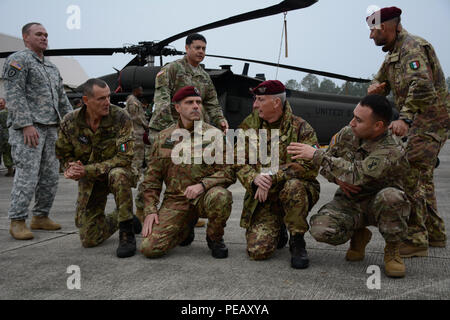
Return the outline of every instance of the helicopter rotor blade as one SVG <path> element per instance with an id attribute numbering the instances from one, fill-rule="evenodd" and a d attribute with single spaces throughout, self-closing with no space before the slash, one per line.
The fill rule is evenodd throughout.
<path id="1" fill-rule="evenodd" d="M 167 45 L 174 41 L 182 38 L 192 33 L 200 32 L 217 28 L 241 22 L 260 18 L 298 9 L 309 7 L 319 0 L 284 0 L 278 4 L 265 8 L 230 17 L 225 19 L 208 24 L 192 29 L 183 32 L 170 37 L 154 44 L 154 46 L 151 51 L 153 55 L 160 55 L 159 52 Z M 136 56 L 125 67 L 137 65 L 141 66 L 146 64 L 145 58 Z"/>
<path id="2" fill-rule="evenodd" d="M 227 59 L 235 60 L 260 64 L 287 69 L 308 73 L 319 75 L 327 77 L 339 79 L 351 82 L 357 82 L 366 83 L 372 81 L 368 79 L 350 77 L 345 75 L 310 69 L 293 66 L 258 60 L 246 59 L 242 58 L 225 56 L 206 54 L 206 56 L 211 57 Z"/>
<path id="3" fill-rule="evenodd" d="M 72 49 L 51 49 L 44 51 L 44 56 L 82 56 L 87 55 L 85 56 L 107 55 L 111 55 L 115 53 L 125 53 L 127 49 L 123 48 L 74 48 Z M 0 52 L 0 58 L 5 58 L 16 51 L 12 51 L 8 52 Z"/>
<path id="4" fill-rule="evenodd" d="M 256 10 L 242 14 L 234 16 L 215 22 L 208 24 L 192 29 L 183 32 L 158 42 L 158 46 L 163 47 L 174 41 L 184 37 L 190 34 L 213 29 L 220 27 L 251 20 L 273 15 L 280 13 L 294 10 L 308 7 L 312 5 L 319 0 L 285 0 L 276 5 L 271 6 L 263 9 Z"/>

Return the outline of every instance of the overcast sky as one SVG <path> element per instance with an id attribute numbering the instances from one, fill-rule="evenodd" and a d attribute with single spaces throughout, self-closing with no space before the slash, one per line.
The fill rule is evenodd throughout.
<path id="1" fill-rule="evenodd" d="M 42 0 L 38 1 L 22 0 L 0 0 L 0 32 L 21 38 L 20 30 L 23 25 L 31 21 L 41 22 L 49 33 L 50 48 L 119 47 L 128 44 L 136 44 L 140 41 L 162 40 L 180 32 L 212 22 L 239 14 L 277 4 L 280 0 L 130 0 Z M 431 42 L 437 53 L 446 77 L 450 76 L 450 0 L 340 0 L 320 0 L 310 7 L 289 12 L 287 16 L 289 58 L 284 58 L 284 49 L 279 63 L 343 74 L 356 77 L 370 78 L 379 69 L 385 54 L 369 38 L 369 30 L 365 23 L 368 7 L 372 5 L 382 7 L 395 5 L 403 10 L 402 19 L 403 26 L 410 32 L 421 36 Z M 277 62 L 279 53 L 283 19 L 283 14 L 201 32 L 208 40 L 207 53 Z M 81 64 L 89 76 L 94 77 L 114 72 L 113 67 L 120 69 L 134 56 L 116 54 L 111 57 L 75 57 Z M 208 68 L 217 68 L 221 64 L 232 64 L 234 73 L 242 73 L 243 62 L 210 58 L 206 58 L 204 62 Z M 69 29 L 66 24 L 71 15 L 66 12 L 71 4 L 80 8 L 80 29 Z M 251 63 L 249 74 L 265 73 L 267 79 L 276 79 L 276 68 Z M 284 82 L 290 79 L 301 80 L 306 74 L 298 72 L 279 69 L 277 78 Z M 176 49 L 184 51 L 184 39 L 171 43 Z M 165 57 L 164 63 L 179 57 Z"/>

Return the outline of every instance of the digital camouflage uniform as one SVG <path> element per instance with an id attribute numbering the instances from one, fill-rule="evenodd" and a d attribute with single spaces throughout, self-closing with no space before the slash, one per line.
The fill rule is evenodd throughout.
<path id="1" fill-rule="evenodd" d="M 212 130 L 222 140 L 224 136 L 222 132 L 216 128 L 200 121 L 194 123 L 202 128 L 203 135 L 196 135 L 201 130 L 194 130 L 190 132 L 191 144 L 187 144 L 186 138 L 181 141 L 172 141 L 171 137 L 175 130 L 184 128 L 180 119 L 178 123 L 159 133 L 153 145 L 143 185 L 145 202 L 144 217 L 157 212 L 159 219 L 159 224 L 153 224 L 152 232 L 148 237 L 143 239 L 141 246 L 141 251 L 145 256 L 152 258 L 161 256 L 187 238 L 191 227 L 199 217 L 208 218 L 206 233 L 211 241 L 220 241 L 224 234 L 224 229 L 232 207 L 232 194 L 226 188 L 236 181 L 230 165 L 216 163 L 207 164 L 204 159 L 196 158 L 195 149 L 199 148 L 202 152 L 212 144 L 211 139 L 205 137 L 201 140 L 195 141 L 194 134 L 198 137 L 202 137 L 207 130 Z M 178 164 L 174 163 L 172 159 L 172 150 L 179 147 L 181 143 L 185 144 L 190 151 L 189 164 L 184 161 Z M 185 197 L 184 193 L 187 187 L 201 182 L 206 190 L 198 198 L 190 200 Z M 163 201 L 158 211 L 158 207 L 163 181 L 166 186 Z"/>
<path id="2" fill-rule="evenodd" d="M 9 134 L 8 135 L 7 119 L 8 113 L 7 109 L 3 109 L 5 110 L 0 110 L 0 160 L 3 159 L 3 163 L 6 168 L 11 168 L 13 165 L 13 163 L 11 155 L 11 147 L 8 142 Z"/>
<path id="3" fill-rule="evenodd" d="M 437 241 L 446 241 L 444 221 L 438 215 L 433 179 L 433 172 L 439 152 L 447 140 L 447 134 L 450 124 L 449 120 L 450 100 L 447 90 L 446 82 L 439 61 L 431 44 L 419 37 L 410 34 L 404 29 L 398 34 L 394 48 L 386 57 L 384 62 L 374 79 L 375 83 L 387 82 L 385 93 L 386 95 L 392 90 L 396 105 L 400 113 L 400 119 L 409 119 L 413 121 L 412 125 L 408 133 L 407 151 L 407 158 L 411 166 L 409 174 L 408 191 L 412 196 L 414 201 L 409 222 L 408 241 L 418 246 L 428 246 L 428 240 Z"/>
<path id="4" fill-rule="evenodd" d="M 163 67 L 156 77 L 155 83 L 154 106 L 154 111 L 149 126 L 151 130 L 160 131 L 169 127 L 177 122 L 179 115 L 175 109 L 174 105 L 171 101 L 174 94 L 180 89 L 186 86 L 195 86 L 200 92 L 203 106 L 205 120 L 220 129 L 220 122 L 225 119 L 221 108 L 219 104 L 215 88 L 208 74 L 201 66 L 195 67 L 189 64 L 186 57 L 167 64 Z"/>
<path id="5" fill-rule="evenodd" d="M 352 237 L 354 231 L 369 225 L 377 226 L 386 242 L 393 242 L 397 243 L 403 241 L 407 235 L 407 222 L 410 211 L 410 203 L 404 191 L 403 179 L 409 174 L 409 165 L 404 155 L 404 151 L 401 145 L 395 140 L 389 131 L 372 141 L 363 140 L 356 137 L 348 125 L 334 136 L 327 150 L 318 150 L 314 153 L 313 162 L 322 167 L 320 173 L 332 183 L 337 179 L 347 183 L 361 187 L 361 192 L 352 195 L 349 199 L 339 187 L 332 201 L 324 205 L 310 220 L 311 228 L 310 232 L 317 241 L 338 245 L 345 243 Z"/>
<path id="6" fill-rule="evenodd" d="M 318 141 L 314 129 L 303 119 L 292 114 L 292 109 L 287 101 L 282 118 L 274 124 L 269 124 L 260 118 L 256 110 L 240 124 L 239 128 L 244 130 L 255 129 L 258 135 L 259 129 L 266 129 L 268 133 L 267 147 L 270 151 L 270 137 L 271 129 L 279 129 L 279 170 L 272 175 L 272 186 L 269 192 L 268 198 L 263 204 L 254 198 L 257 188 L 253 183 L 256 176 L 260 173 L 263 166 L 258 158 L 258 164 L 250 164 L 248 147 L 246 144 L 246 161 L 244 165 L 236 164 L 235 169 L 238 178 L 246 190 L 240 225 L 246 229 L 247 251 L 251 259 L 267 259 L 273 254 L 277 246 L 279 233 L 283 220 L 291 235 L 307 233 L 309 227 L 306 219 L 309 212 L 318 200 L 320 192 L 320 185 L 316 178 L 318 174 L 318 167 L 311 162 L 301 159 L 291 160 L 291 156 L 287 152 L 287 146 L 292 142 L 299 142 L 311 145 L 318 146 Z"/>
<path id="7" fill-rule="evenodd" d="M 28 207 L 34 194 L 35 197 L 35 205 L 33 209 L 33 216 L 48 216 L 53 203 L 57 188 L 59 175 L 59 166 L 55 154 L 55 144 L 57 136 L 57 127 L 61 119 L 68 113 L 72 111 L 72 107 L 65 93 L 61 77 L 57 67 L 46 58 L 42 59 L 33 51 L 26 49 L 12 54 L 6 59 L 3 70 L 4 86 L 8 103 L 9 142 L 11 146 L 11 152 L 16 170 L 11 196 L 11 204 L 8 214 L 11 220 L 22 220 L 28 217 Z M 39 142 L 36 148 L 24 145 L 23 128 L 28 126 L 34 126 L 39 133 Z"/>
<path id="8" fill-rule="evenodd" d="M 135 140 L 134 149 L 134 157 L 132 167 L 138 172 L 140 177 L 144 167 L 145 159 L 145 145 L 143 141 L 143 137 L 144 133 L 148 130 L 148 120 L 147 122 L 145 111 L 142 104 L 137 97 L 133 95 L 129 95 L 126 102 L 126 110 L 132 121 Z M 142 198 L 142 190 L 141 183 L 139 183 L 138 188 L 138 192 L 135 200 L 136 208 L 143 209 L 144 205 Z"/>
<path id="9" fill-rule="evenodd" d="M 133 216 L 132 187 L 136 186 L 137 174 L 131 166 L 133 155 L 134 142 L 132 122 L 126 113 L 119 107 L 111 105 L 109 115 L 102 118 L 99 126 L 95 133 L 91 129 L 86 121 L 86 105 L 66 116 L 61 124 L 56 145 L 56 153 L 65 169 L 70 162 L 81 161 L 86 171 L 86 176 L 79 180 L 77 205 L 75 223 L 79 229 L 81 242 L 84 247 L 93 247 L 108 239 L 118 228 L 119 222 L 130 220 Z M 116 204 L 116 209 L 112 214 L 105 216 L 105 208 L 109 192 L 113 194 Z"/>

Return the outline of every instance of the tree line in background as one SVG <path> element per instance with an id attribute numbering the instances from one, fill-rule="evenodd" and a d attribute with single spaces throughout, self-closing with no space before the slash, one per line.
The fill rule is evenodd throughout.
<path id="1" fill-rule="evenodd" d="M 367 90 L 370 84 L 368 83 L 364 83 L 346 82 L 339 86 L 331 80 L 325 77 L 321 82 L 318 77 L 312 74 L 308 74 L 299 82 L 293 79 L 289 80 L 285 83 L 286 88 L 294 90 L 298 90 L 310 92 L 326 93 L 333 94 L 344 95 L 359 96 L 363 97 L 367 94 Z M 446 81 L 449 92 L 450 92 L 450 77 L 446 77 Z"/>

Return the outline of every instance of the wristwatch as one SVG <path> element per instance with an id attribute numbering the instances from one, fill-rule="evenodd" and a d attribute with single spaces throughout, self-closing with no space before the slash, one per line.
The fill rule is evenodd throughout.
<path id="1" fill-rule="evenodd" d="M 413 122 L 411 119 L 400 119 L 403 120 L 410 128 Z"/>

